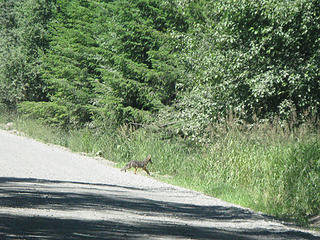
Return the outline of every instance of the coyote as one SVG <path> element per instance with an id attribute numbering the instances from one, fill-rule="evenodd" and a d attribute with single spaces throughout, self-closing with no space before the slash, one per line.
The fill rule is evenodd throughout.
<path id="1" fill-rule="evenodd" d="M 149 176 L 150 174 L 146 167 L 147 167 L 147 166 L 149 162 L 152 163 L 151 159 L 151 155 L 148 155 L 145 160 L 141 161 L 137 161 L 133 160 L 127 163 L 124 168 L 121 169 L 121 171 L 125 171 L 125 173 L 127 169 L 131 168 L 135 168 L 134 174 L 135 173 L 136 175 L 137 168 L 141 168 L 145 171 L 146 171 Z"/>

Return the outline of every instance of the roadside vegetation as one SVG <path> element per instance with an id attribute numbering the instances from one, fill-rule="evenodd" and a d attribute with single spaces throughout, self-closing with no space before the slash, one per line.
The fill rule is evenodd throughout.
<path id="1" fill-rule="evenodd" d="M 14 128 L 27 135 L 44 142 L 60 145 L 77 152 L 85 152 L 94 157 L 100 151 L 103 157 L 116 163 L 120 168 L 130 159 L 142 160 L 150 153 L 153 157 L 153 164 L 148 167 L 153 176 L 163 181 L 196 190 L 206 194 L 284 219 L 307 225 L 310 218 L 319 214 L 320 195 L 319 191 L 320 173 L 320 132 L 309 125 L 302 125 L 293 132 L 283 126 L 267 123 L 255 126 L 245 131 L 234 122 L 230 122 L 226 125 L 219 126 L 219 136 L 212 139 L 210 143 L 203 146 L 178 137 L 168 138 L 161 133 L 156 132 L 152 129 L 137 129 L 123 126 L 113 131 L 99 133 L 91 129 L 86 128 L 66 131 L 49 127 L 38 121 L 12 116 L 8 118 L 1 118 L 2 123 L 14 120 Z"/>
<path id="2" fill-rule="evenodd" d="M 150 170 L 155 176 L 165 181 L 187 187 L 276 216 L 307 224 L 310 217 L 320 215 L 320 139 L 319 126 L 320 88 L 320 6 L 317 0 L 272 1 L 232 0 L 223 1 L 145 0 L 92 0 L 0 0 L 0 122 L 14 121 L 14 128 L 40 140 L 64 146 L 78 152 L 86 152 L 93 155 L 100 151 L 106 159 L 116 162 L 120 166 L 132 159 L 142 159 L 150 153 L 155 161 Z"/>

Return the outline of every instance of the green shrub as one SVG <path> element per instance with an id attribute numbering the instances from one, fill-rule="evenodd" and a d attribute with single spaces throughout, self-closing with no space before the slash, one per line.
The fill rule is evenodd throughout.
<path id="1" fill-rule="evenodd" d="M 67 107 L 63 105 L 60 105 L 54 102 L 23 102 L 18 105 L 18 113 L 24 116 L 24 117 L 34 119 L 39 121 L 46 125 L 54 126 L 60 128 L 68 129 L 70 122 L 70 118 Z"/>

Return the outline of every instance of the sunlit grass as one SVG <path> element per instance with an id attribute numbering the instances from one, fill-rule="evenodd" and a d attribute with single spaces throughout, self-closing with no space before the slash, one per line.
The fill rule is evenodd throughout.
<path id="1" fill-rule="evenodd" d="M 157 133 L 143 129 L 135 130 L 128 127 L 122 127 L 115 131 L 107 131 L 99 134 L 91 129 L 74 130 L 66 132 L 45 126 L 33 120 L 17 119 L 14 123 L 17 129 L 32 137 L 45 142 L 65 146 L 76 152 L 86 152 L 94 156 L 99 151 L 106 159 L 116 162 L 120 168 L 128 161 L 133 159 L 143 160 L 148 154 L 152 154 L 153 164 L 148 166 L 153 176 L 167 182 L 196 190 L 246 207 L 282 218 L 290 219 L 300 223 L 306 223 L 309 216 L 320 214 L 320 143 L 319 134 L 303 126 L 293 133 L 284 129 L 280 130 L 274 126 L 261 126 L 249 131 L 243 132 L 233 129 L 215 139 L 208 145 L 187 144 L 186 140 L 178 138 L 167 139 Z"/>

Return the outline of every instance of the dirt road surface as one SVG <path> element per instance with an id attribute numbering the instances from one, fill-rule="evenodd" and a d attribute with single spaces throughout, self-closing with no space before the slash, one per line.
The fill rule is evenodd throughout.
<path id="1" fill-rule="evenodd" d="M 216 239 L 320 239 L 320 232 L 303 230 L 229 203 L 192 191 L 159 182 L 147 176 L 143 173 L 135 175 L 130 171 L 125 173 L 114 167 L 105 160 L 92 158 L 77 154 L 56 146 L 47 145 L 25 137 L 19 136 L 0 130 L 0 239 L 42 239 L 52 239 L 58 240 L 67 239 Z M 152 161 L 157 161 L 155 155 Z"/>

